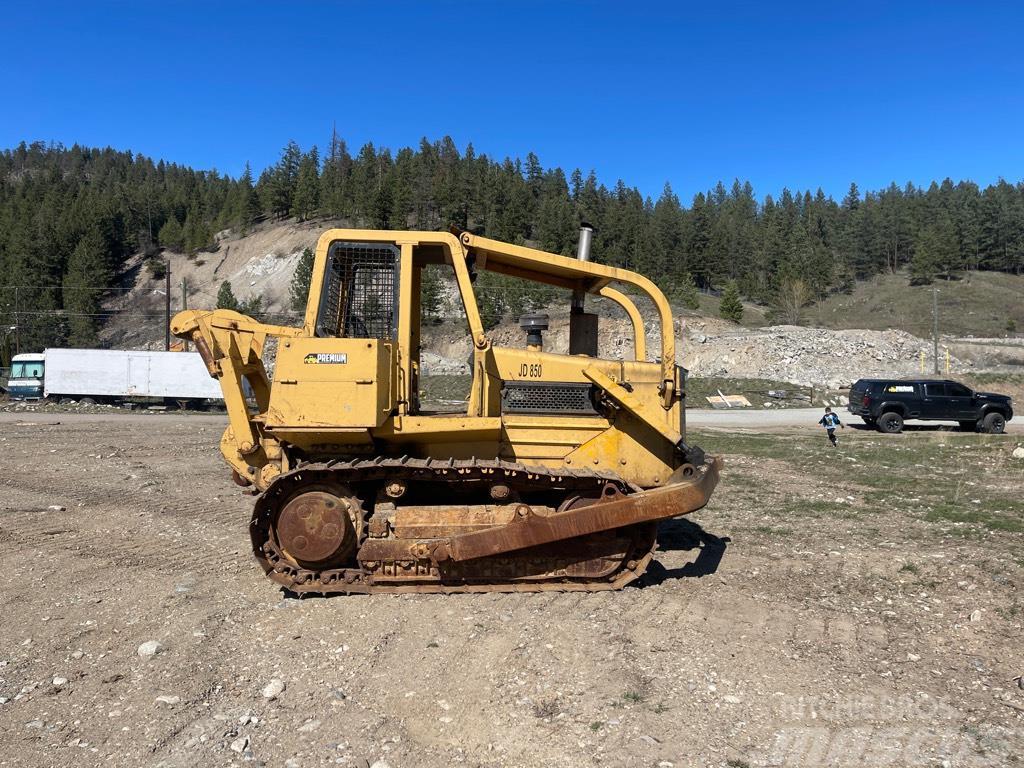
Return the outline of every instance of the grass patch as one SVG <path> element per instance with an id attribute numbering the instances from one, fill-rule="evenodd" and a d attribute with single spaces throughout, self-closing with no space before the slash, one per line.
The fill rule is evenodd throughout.
<path id="1" fill-rule="evenodd" d="M 766 536 L 788 536 L 794 533 L 793 528 L 783 527 L 775 527 L 765 524 L 754 526 L 753 531 Z"/>
<path id="2" fill-rule="evenodd" d="M 846 504 L 837 503 L 832 499 L 797 499 L 788 505 L 785 513 L 795 517 L 805 517 L 814 519 L 828 517 L 840 517 L 849 515 L 850 510 Z"/>
<path id="3" fill-rule="evenodd" d="M 556 699 L 547 699 L 534 703 L 532 710 L 535 718 L 542 719 L 551 718 L 557 716 L 560 712 L 560 707 Z"/>
<path id="4" fill-rule="evenodd" d="M 601 721 L 595 721 L 590 723 L 589 728 L 592 732 L 596 732 L 600 730 L 604 727 L 604 723 Z"/>
<path id="5" fill-rule="evenodd" d="M 919 573 L 919 568 L 915 565 L 911 563 L 905 563 L 899 570 L 899 572 L 904 573 L 908 573 L 916 575 Z"/>
<path id="6" fill-rule="evenodd" d="M 1009 607 L 998 605 L 996 608 L 997 613 L 1005 619 L 1010 620 L 1017 620 L 1023 613 L 1020 603 L 1014 602 Z"/>
<path id="7" fill-rule="evenodd" d="M 974 508 L 967 508 L 958 505 L 944 504 L 930 509 L 925 515 L 925 520 L 932 522 L 946 522 L 975 525 L 980 526 L 992 531 L 1005 531 L 1015 533 L 1024 532 L 1024 522 L 1018 517 L 1007 516 L 1002 510 L 988 508 L 981 506 Z"/>
<path id="8" fill-rule="evenodd" d="M 630 690 L 624 693 L 622 697 L 624 701 L 635 704 L 643 702 L 645 698 L 644 694 L 642 692 L 635 690 Z"/>
<path id="9" fill-rule="evenodd" d="M 932 523 L 953 524 L 952 533 L 961 536 L 1024 533 L 1024 511 L 1014 488 L 1024 485 L 1024 469 L 1008 455 L 1012 446 L 1004 437 L 939 431 L 911 431 L 897 436 L 851 435 L 839 452 L 819 446 L 816 433 L 787 434 L 708 431 L 689 435 L 691 440 L 709 452 L 723 454 L 726 462 L 721 494 L 728 494 L 736 508 L 770 508 L 800 529 L 800 520 L 852 520 L 860 534 L 867 535 L 866 520 L 889 520 L 895 517 Z M 770 537 L 791 534 L 775 525 L 752 519 L 749 529 Z M 791 489 L 781 482 L 765 483 L 774 476 L 800 485 Z M 743 457 L 746 461 L 734 470 L 729 467 L 731 457 Z M 772 463 L 758 466 L 762 459 Z"/>
<path id="10" fill-rule="evenodd" d="M 911 285 L 906 271 L 895 274 L 883 274 L 866 281 L 858 281 L 850 294 L 837 294 L 811 307 L 807 313 L 808 324 L 832 328 L 858 328 L 882 330 L 897 328 L 926 338 L 931 329 L 933 285 Z M 939 311 L 944 332 L 954 335 L 1004 336 L 1008 319 L 1013 319 L 1018 328 L 1024 328 L 1024 303 L 1019 300 L 1024 291 L 1024 276 L 1003 273 L 974 271 L 958 275 L 960 279 L 936 281 L 939 288 Z"/>
<path id="11" fill-rule="evenodd" d="M 805 407 L 809 405 L 810 389 L 786 381 L 765 379 L 717 377 L 691 377 L 686 380 L 686 392 L 687 402 L 690 408 L 711 408 L 705 397 L 717 397 L 720 389 L 723 394 L 743 394 L 751 403 L 754 409 L 761 409 L 764 402 L 771 402 L 774 407 Z M 768 396 L 769 390 L 786 392 L 787 398 L 776 398 Z M 796 396 L 805 394 L 804 400 Z"/>
<path id="12" fill-rule="evenodd" d="M 752 457 L 775 458 L 791 453 L 793 438 L 774 434 L 743 432 L 698 432 L 694 430 L 687 430 L 688 443 L 699 445 L 710 453 L 727 455 L 732 454 Z"/>

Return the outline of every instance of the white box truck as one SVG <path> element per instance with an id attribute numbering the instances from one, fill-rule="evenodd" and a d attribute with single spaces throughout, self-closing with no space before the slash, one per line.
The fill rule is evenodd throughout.
<path id="1" fill-rule="evenodd" d="M 198 353 L 150 351 L 49 348 L 41 355 L 32 355 L 33 361 L 13 359 L 11 385 L 15 383 L 15 370 L 20 362 L 26 369 L 31 366 L 36 387 L 10 387 L 12 397 L 23 399 L 47 398 L 62 401 L 119 403 L 132 398 L 158 399 L 183 405 L 208 400 L 222 400 L 222 393 L 218 381 L 210 376 Z"/>

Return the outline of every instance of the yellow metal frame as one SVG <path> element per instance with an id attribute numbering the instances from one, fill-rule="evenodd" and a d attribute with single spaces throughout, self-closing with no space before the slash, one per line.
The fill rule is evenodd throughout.
<path id="1" fill-rule="evenodd" d="M 322 233 L 316 248 L 308 303 L 301 327 L 266 325 L 231 311 L 186 311 L 173 318 L 172 333 L 195 343 L 212 376 L 221 380 L 230 423 L 222 441 L 222 454 L 243 481 L 264 489 L 277 473 L 288 470 L 295 454 L 310 456 L 406 453 L 437 458 L 500 457 L 552 466 L 589 466 L 610 469 L 644 488 L 659 485 L 685 460 L 681 453 L 682 396 L 670 306 L 655 284 L 640 274 L 464 233 L 335 229 Z M 331 244 L 338 241 L 393 244 L 399 248 L 398 324 L 393 353 L 392 371 L 352 369 L 334 377 L 341 393 L 359 385 L 390 390 L 368 401 L 391 409 L 360 425 L 357 413 L 341 418 L 322 395 L 309 396 L 310 378 L 294 355 L 310 345 L 287 339 L 313 339 Z M 600 296 L 620 305 L 632 322 L 635 359 L 624 362 L 494 345 L 484 329 L 473 289 L 471 267 Z M 451 265 L 473 343 L 473 383 L 465 415 L 434 415 L 418 413 L 421 269 L 427 264 Z M 595 416 L 501 413 L 502 384 L 517 381 L 592 383 L 602 394 L 607 410 Z M 643 317 L 631 297 L 611 284 L 645 294 L 654 305 L 661 333 L 657 362 L 648 362 Z M 265 341 L 280 338 L 274 384 L 269 381 L 263 362 Z M 315 349 L 338 350 L 341 359 L 357 340 L 320 338 Z M 242 378 L 251 384 L 256 404 L 245 402 Z"/>

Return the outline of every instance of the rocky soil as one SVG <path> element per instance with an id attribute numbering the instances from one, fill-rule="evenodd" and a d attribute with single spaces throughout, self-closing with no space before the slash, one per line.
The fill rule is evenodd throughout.
<path id="1" fill-rule="evenodd" d="M 1011 456 L 1014 440 L 923 430 L 892 437 L 847 428 L 837 452 L 813 429 L 706 431 L 693 439 L 726 455 L 727 471 L 711 505 L 690 519 L 662 525 L 656 562 L 640 585 L 606 594 L 507 594 L 290 599 L 263 577 L 250 557 L 246 527 L 252 500 L 237 493 L 216 453 L 223 415 L 0 414 L 0 545 L 5 549 L 0 585 L 0 766 L 449 766 L 623 766 L 1014 765 L 1024 744 L 1022 557 L 1020 490 L 1024 485 L 1024 464 Z M 885 471 L 913 470 L 897 491 L 875 491 Z M 948 498 L 968 517 L 936 519 L 948 489 Z"/>

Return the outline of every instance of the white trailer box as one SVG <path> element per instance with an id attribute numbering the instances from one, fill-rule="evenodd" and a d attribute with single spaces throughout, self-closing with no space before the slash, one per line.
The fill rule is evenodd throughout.
<path id="1" fill-rule="evenodd" d="M 52 348 L 45 350 L 44 389 L 46 396 L 89 397 L 107 397 L 111 398 L 140 397 L 182 399 L 222 399 L 222 393 L 218 380 L 211 378 L 198 353 L 178 352 Z"/>

